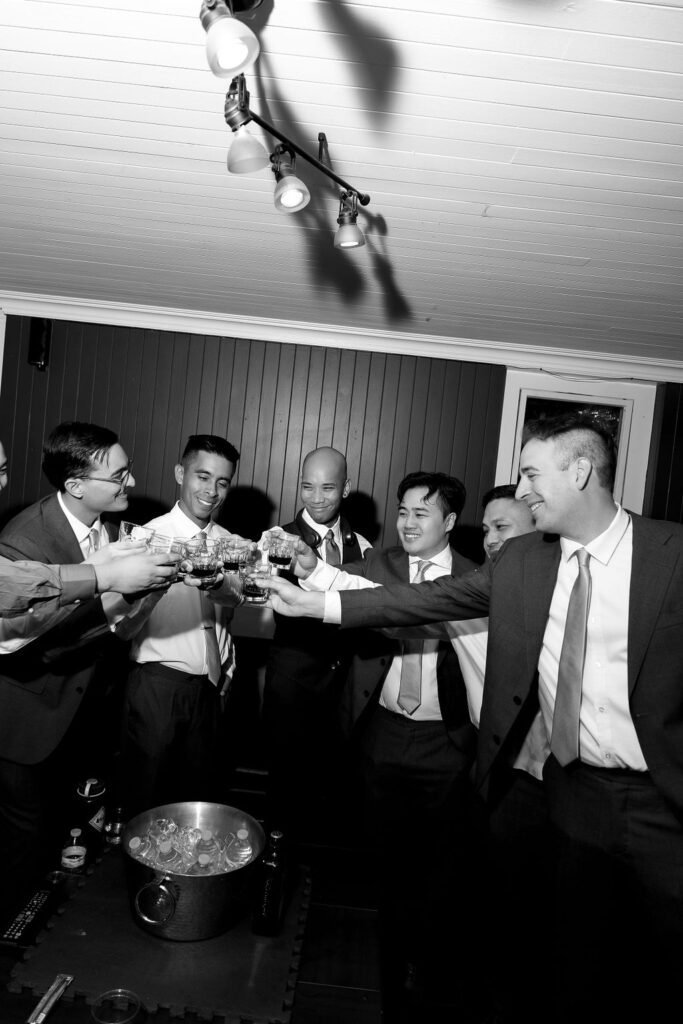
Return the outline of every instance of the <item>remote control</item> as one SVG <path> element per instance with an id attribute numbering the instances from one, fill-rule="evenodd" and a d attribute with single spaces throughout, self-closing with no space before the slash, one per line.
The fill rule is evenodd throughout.
<path id="1" fill-rule="evenodd" d="M 54 911 L 59 903 L 58 887 L 46 888 L 42 887 L 35 891 L 24 906 L 19 910 L 11 921 L 5 924 L 0 935 L 0 946 L 19 948 L 25 948 L 32 945 L 37 935 L 45 926 L 47 921 Z"/>

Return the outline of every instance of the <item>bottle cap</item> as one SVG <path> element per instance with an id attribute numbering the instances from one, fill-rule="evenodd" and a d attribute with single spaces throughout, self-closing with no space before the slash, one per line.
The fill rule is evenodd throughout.
<path id="1" fill-rule="evenodd" d="M 241 827 L 236 834 L 238 839 L 243 840 L 247 839 L 249 834 L 247 829 Z"/>
<path id="2" fill-rule="evenodd" d="M 81 835 L 81 829 L 79 828 L 74 828 L 70 830 L 70 835 L 73 837 L 77 837 Z"/>
<path id="3" fill-rule="evenodd" d="M 170 851 L 172 847 L 172 842 L 169 838 L 159 843 L 159 851 L 164 854 Z"/>
<path id="4" fill-rule="evenodd" d="M 209 854 L 203 853 L 198 856 L 198 863 L 203 866 L 208 866 L 211 862 L 211 858 Z"/>
<path id="5" fill-rule="evenodd" d="M 77 788 L 78 795 L 88 799 L 98 798 L 104 795 L 106 788 L 104 781 L 94 777 L 90 777 L 79 784 Z"/>

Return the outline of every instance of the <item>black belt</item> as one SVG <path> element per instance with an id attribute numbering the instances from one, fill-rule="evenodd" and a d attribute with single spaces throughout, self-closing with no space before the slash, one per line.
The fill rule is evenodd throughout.
<path id="1" fill-rule="evenodd" d="M 628 781 L 651 785 L 652 781 L 649 770 L 640 771 L 635 769 L 616 767 L 612 768 L 596 766 L 577 760 L 565 766 L 565 771 L 574 774 L 590 775 L 609 781 Z"/>

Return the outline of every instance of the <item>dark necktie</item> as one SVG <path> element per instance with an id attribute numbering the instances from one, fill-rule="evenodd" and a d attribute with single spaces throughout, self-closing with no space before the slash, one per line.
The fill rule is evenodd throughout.
<path id="1" fill-rule="evenodd" d="M 579 757 L 579 728 L 582 684 L 586 647 L 587 622 L 591 591 L 591 579 L 589 567 L 590 554 L 582 547 L 576 551 L 579 569 L 569 600 L 563 643 L 558 668 L 558 679 L 550 746 L 553 754 L 561 765 L 565 765 Z"/>
<path id="2" fill-rule="evenodd" d="M 327 564 L 337 567 L 341 566 L 341 559 L 339 549 L 334 539 L 334 535 L 332 530 L 328 530 L 324 538 L 325 550 L 325 560 Z"/>
<path id="3" fill-rule="evenodd" d="M 417 710 L 421 703 L 421 689 L 422 661 L 424 644 L 422 640 L 411 639 L 403 642 L 402 651 L 402 660 L 400 684 L 397 702 L 402 709 L 411 715 Z M 419 560 L 417 573 L 412 583 L 421 583 L 425 578 L 427 568 L 433 564 L 430 560 Z"/>
<path id="4" fill-rule="evenodd" d="M 208 597 L 200 592 L 200 598 L 203 614 L 202 629 L 204 634 L 207 664 L 207 672 L 209 680 L 216 686 L 220 683 L 222 675 L 222 669 L 219 646 L 215 629 L 216 621 L 214 604 Z"/>

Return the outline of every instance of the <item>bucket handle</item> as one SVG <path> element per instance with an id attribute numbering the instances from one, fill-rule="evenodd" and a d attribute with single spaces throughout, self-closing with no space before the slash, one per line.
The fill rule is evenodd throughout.
<path id="1" fill-rule="evenodd" d="M 160 879 L 155 879 L 142 886 L 135 895 L 134 900 L 135 911 L 145 923 L 153 925 L 162 925 L 168 923 L 175 913 L 176 905 L 176 899 L 172 891 L 165 883 L 171 880 L 167 875 Z M 141 902 L 152 904 L 148 908 L 158 912 L 156 916 L 152 917 L 142 909 Z"/>

